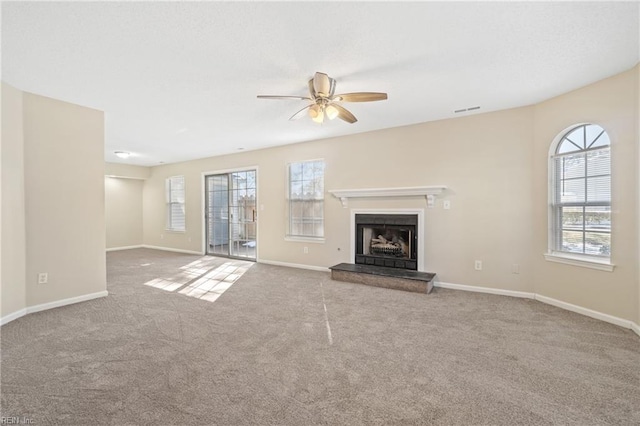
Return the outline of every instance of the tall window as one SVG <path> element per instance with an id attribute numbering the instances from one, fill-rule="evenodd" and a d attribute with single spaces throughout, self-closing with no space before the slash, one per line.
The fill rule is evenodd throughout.
<path id="1" fill-rule="evenodd" d="M 324 160 L 314 160 L 289 164 L 288 177 L 289 225 L 288 236 L 293 237 L 316 238 L 324 238 Z"/>
<path id="2" fill-rule="evenodd" d="M 610 139 L 602 127 L 592 124 L 584 124 L 571 129 L 561 138 L 551 158 L 552 175 L 551 180 L 551 206 L 552 226 L 550 246 L 551 251 L 608 258 L 611 250 L 611 172 Z"/>
<path id="3" fill-rule="evenodd" d="M 174 176 L 166 179 L 166 204 L 167 230 L 178 231 L 185 231 L 185 187 L 184 176 Z"/>

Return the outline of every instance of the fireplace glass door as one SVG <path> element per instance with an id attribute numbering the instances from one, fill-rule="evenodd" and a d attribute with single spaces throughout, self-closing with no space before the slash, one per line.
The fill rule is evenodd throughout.
<path id="1" fill-rule="evenodd" d="M 360 264 L 417 270 L 417 215 L 395 215 L 385 214 L 381 215 L 365 214 L 357 214 L 356 219 L 356 244 L 355 263 Z"/>

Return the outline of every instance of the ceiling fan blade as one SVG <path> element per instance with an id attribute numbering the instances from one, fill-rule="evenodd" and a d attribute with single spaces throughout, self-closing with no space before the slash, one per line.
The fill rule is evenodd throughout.
<path id="1" fill-rule="evenodd" d="M 316 72 L 313 79 L 313 84 L 315 92 L 319 96 L 325 97 L 329 96 L 331 89 L 331 84 L 330 79 L 328 75 L 324 73 Z"/>
<path id="2" fill-rule="evenodd" d="M 358 92 L 354 93 L 349 93 L 341 94 L 333 96 L 332 100 L 336 101 L 353 102 L 365 102 L 385 100 L 388 98 L 387 93 L 371 92 Z"/>
<path id="3" fill-rule="evenodd" d="M 358 121 L 357 120 L 356 118 L 353 114 L 343 107 L 337 104 L 333 103 L 330 104 L 338 110 L 338 115 L 337 117 L 347 122 L 352 124 Z"/>
<path id="4" fill-rule="evenodd" d="M 311 104 L 309 105 L 308 105 L 298 111 L 288 119 L 291 120 L 296 120 L 304 116 L 306 111 L 307 110 L 312 106 L 315 104 Z"/>
<path id="5" fill-rule="evenodd" d="M 314 99 L 316 98 L 316 94 L 314 86 L 314 80 L 313 78 L 308 81 L 308 86 L 310 95 L 312 99 Z"/>
<path id="6" fill-rule="evenodd" d="M 290 99 L 307 100 L 311 101 L 312 99 L 308 97 L 298 96 L 289 96 L 269 95 L 257 95 L 257 98 L 262 99 Z"/>
<path id="7" fill-rule="evenodd" d="M 330 79 L 330 91 L 328 97 L 333 97 L 334 93 L 335 93 L 336 83 L 335 79 L 331 78 Z"/>

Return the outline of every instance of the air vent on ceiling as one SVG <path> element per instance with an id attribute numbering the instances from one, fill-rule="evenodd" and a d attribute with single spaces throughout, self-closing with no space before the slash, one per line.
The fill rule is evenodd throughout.
<path id="1" fill-rule="evenodd" d="M 480 106 L 474 106 L 476 107 L 471 107 L 463 109 L 455 110 L 454 113 L 458 113 L 470 111 L 476 110 L 480 109 Z"/>

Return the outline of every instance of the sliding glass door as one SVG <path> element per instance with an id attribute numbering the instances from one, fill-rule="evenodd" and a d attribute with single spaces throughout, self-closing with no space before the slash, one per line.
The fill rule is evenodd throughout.
<path id="1" fill-rule="evenodd" d="M 256 170 L 251 170 L 242 171 L 206 176 L 205 196 L 206 206 L 207 253 L 212 255 L 242 258 L 250 260 L 256 260 L 257 215 L 256 204 L 257 193 Z"/>

